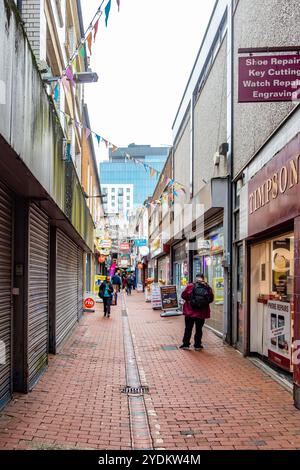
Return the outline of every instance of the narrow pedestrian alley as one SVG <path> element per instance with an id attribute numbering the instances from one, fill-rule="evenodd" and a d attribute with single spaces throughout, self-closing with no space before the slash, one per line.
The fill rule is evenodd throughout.
<path id="1" fill-rule="evenodd" d="M 293 405 L 292 395 L 271 378 L 232 348 L 223 344 L 215 334 L 205 328 L 204 337 L 205 349 L 200 352 L 179 350 L 183 329 L 183 317 L 160 318 L 160 312 L 152 310 L 151 305 L 146 303 L 143 294 L 135 292 L 113 308 L 111 318 L 103 318 L 102 306 L 98 304 L 97 313 L 86 313 L 60 352 L 55 356 L 50 356 L 49 366 L 44 375 L 32 392 L 27 395 L 15 394 L 12 400 L 0 414 L 0 446 L 1 450 L 14 449 L 108 449 L 112 450 L 149 449 L 187 450 L 224 449 L 300 449 L 300 415 Z M 143 396 L 136 393 L 142 385 L 144 391 Z M 136 388 L 126 390 L 125 386 Z"/>

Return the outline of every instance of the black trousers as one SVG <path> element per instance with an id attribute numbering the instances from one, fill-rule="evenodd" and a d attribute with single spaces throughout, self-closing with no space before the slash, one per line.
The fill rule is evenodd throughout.
<path id="1" fill-rule="evenodd" d="M 110 297 L 105 297 L 103 298 L 104 312 L 105 317 L 106 315 L 110 315 L 111 299 Z"/>
<path id="2" fill-rule="evenodd" d="M 198 349 L 201 345 L 203 332 L 202 331 L 203 326 L 205 322 L 205 319 L 195 318 L 193 318 L 185 316 L 185 331 L 183 339 L 183 344 L 185 347 L 189 347 L 192 333 L 194 325 L 195 323 L 195 328 L 194 347 Z"/>

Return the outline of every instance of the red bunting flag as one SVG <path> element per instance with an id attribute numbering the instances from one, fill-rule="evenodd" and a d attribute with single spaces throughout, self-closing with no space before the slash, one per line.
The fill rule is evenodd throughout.
<path id="1" fill-rule="evenodd" d="M 94 42 L 95 42 L 98 30 L 99 23 L 99 19 L 98 19 L 94 26 Z"/>
<path id="2" fill-rule="evenodd" d="M 92 32 L 90 32 L 89 35 L 88 35 L 86 40 L 87 42 L 90 54 L 91 57 L 92 54 L 92 49 L 91 51 L 92 45 Z"/>

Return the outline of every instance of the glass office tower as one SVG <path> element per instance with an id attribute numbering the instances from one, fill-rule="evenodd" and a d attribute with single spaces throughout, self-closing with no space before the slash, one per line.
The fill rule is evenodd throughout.
<path id="1" fill-rule="evenodd" d="M 119 148 L 114 154 L 110 148 L 109 157 L 109 161 L 100 162 L 100 169 L 101 187 L 108 185 L 132 185 L 133 189 L 133 209 L 142 205 L 147 198 L 152 195 L 158 180 L 156 176 L 151 178 L 149 170 L 146 171 L 143 165 L 135 163 L 125 158 L 125 153 L 147 164 L 161 172 L 166 161 L 170 147 L 152 147 L 149 145 L 138 145 L 132 144 L 127 147 Z M 104 210 L 106 203 L 104 200 Z"/>

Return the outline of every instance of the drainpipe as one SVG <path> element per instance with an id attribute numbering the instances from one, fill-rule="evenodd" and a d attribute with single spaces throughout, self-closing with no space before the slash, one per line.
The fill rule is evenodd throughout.
<path id="1" fill-rule="evenodd" d="M 17 0 L 17 7 L 20 13 L 21 16 L 22 13 L 22 0 Z"/>
<path id="2" fill-rule="evenodd" d="M 228 70 L 228 82 L 227 115 L 227 132 L 229 148 L 227 156 L 228 174 L 227 208 L 228 212 L 227 235 L 227 249 L 228 257 L 227 261 L 228 271 L 227 302 L 226 335 L 225 339 L 228 344 L 232 345 L 232 329 L 233 321 L 232 317 L 233 307 L 233 242 L 233 187 L 232 183 L 233 177 L 233 148 L 234 138 L 233 134 L 234 130 L 233 121 L 234 97 L 234 30 L 234 4 L 233 0 L 228 0 L 228 62 L 227 66 Z"/>

